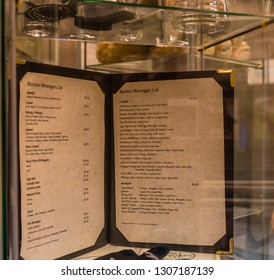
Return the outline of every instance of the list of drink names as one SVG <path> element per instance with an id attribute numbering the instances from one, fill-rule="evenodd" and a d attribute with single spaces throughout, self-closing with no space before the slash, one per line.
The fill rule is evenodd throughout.
<path id="1" fill-rule="evenodd" d="M 56 258 L 89 246 L 93 245 L 104 225 L 103 208 L 104 165 L 103 161 L 104 149 L 104 96 L 95 82 L 35 73 L 27 73 L 20 85 L 20 155 L 22 238 L 21 255 L 25 258 Z M 99 210 L 95 216 L 94 209 Z"/>
<path id="2" fill-rule="evenodd" d="M 128 83 L 117 92 L 114 98 L 115 150 L 116 192 L 116 212 L 118 227 L 128 239 L 143 242 L 159 242 L 153 237 L 162 235 L 160 242 L 179 244 L 198 244 L 203 238 L 197 234 L 205 228 L 196 221 L 203 221 L 213 216 L 221 221 L 219 236 L 224 232 L 225 223 L 222 218 L 224 214 L 224 149 L 223 126 L 222 91 L 220 86 L 211 79 L 193 79 L 189 80 L 163 81 L 140 83 Z M 203 201 L 209 198 L 212 193 L 218 194 L 210 207 Z M 209 182 L 218 181 L 213 187 L 208 187 Z M 135 231 L 139 232 L 137 239 L 133 236 Z M 190 230 L 197 233 L 189 235 Z M 177 225 L 175 232 L 173 225 Z"/>

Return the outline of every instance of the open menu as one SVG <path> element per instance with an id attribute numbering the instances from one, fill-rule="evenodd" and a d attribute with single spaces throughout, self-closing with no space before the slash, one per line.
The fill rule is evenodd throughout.
<path id="1" fill-rule="evenodd" d="M 230 72 L 218 71 L 110 74 L 32 63 L 18 65 L 18 74 L 20 173 L 20 258 L 25 259 L 50 259 L 71 258 L 109 244 L 124 246 L 152 247 L 161 244 L 169 245 L 171 249 L 202 252 L 206 253 L 227 252 L 231 250 L 232 229 L 233 131 L 233 89 Z"/>

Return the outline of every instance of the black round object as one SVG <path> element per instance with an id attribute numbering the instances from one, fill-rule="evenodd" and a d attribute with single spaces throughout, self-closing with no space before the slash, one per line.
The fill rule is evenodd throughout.
<path id="1" fill-rule="evenodd" d="M 75 6 L 76 5 L 72 3 L 70 4 L 55 4 L 37 5 L 33 5 L 25 11 L 25 17 L 31 20 L 36 21 L 43 21 L 55 22 L 66 18 L 73 17 L 76 15 L 77 11 Z"/>

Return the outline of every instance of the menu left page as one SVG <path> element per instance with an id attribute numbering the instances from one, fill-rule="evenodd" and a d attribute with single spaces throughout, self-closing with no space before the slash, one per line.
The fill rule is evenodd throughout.
<path id="1" fill-rule="evenodd" d="M 20 82 L 19 129 L 20 159 L 21 207 L 21 257 L 25 259 L 56 259 L 84 249 L 94 245 L 105 225 L 104 202 L 104 154 L 105 142 L 104 111 L 105 96 L 96 81 L 31 72 L 26 72 Z"/>

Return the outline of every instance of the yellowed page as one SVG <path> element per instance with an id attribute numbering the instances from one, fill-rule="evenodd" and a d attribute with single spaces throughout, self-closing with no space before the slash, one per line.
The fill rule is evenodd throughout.
<path id="1" fill-rule="evenodd" d="M 27 73 L 20 83 L 20 157 L 22 237 L 21 256 L 26 259 L 55 259 L 93 245 L 104 227 L 104 95 L 96 82 L 36 73 Z"/>
<path id="2" fill-rule="evenodd" d="M 213 78 L 201 78 L 197 79 L 189 79 L 141 82 L 127 82 L 114 96 L 115 154 L 116 226 L 129 242 L 158 242 L 168 244 L 207 245 L 213 245 L 226 234 L 225 205 L 224 156 L 224 136 L 223 101 L 222 88 Z"/>

